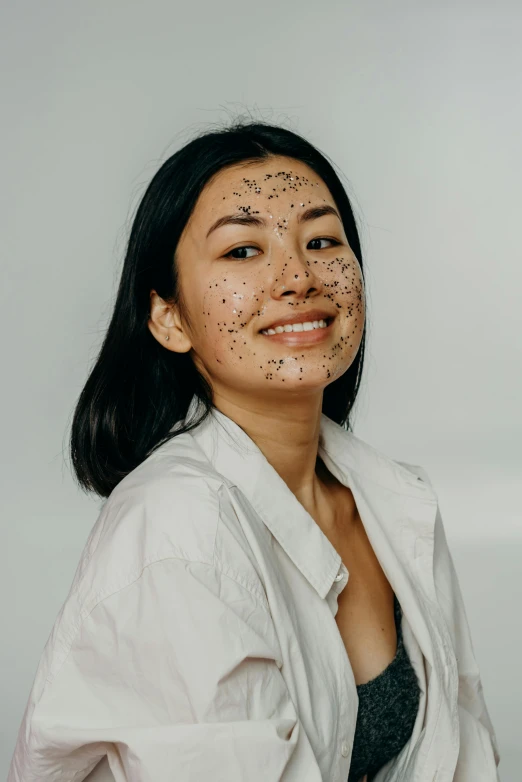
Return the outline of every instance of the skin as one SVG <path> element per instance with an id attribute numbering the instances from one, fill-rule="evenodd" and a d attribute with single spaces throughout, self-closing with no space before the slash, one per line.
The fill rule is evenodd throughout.
<path id="1" fill-rule="evenodd" d="M 191 353 L 194 363 L 213 388 L 214 406 L 237 423 L 252 439 L 304 507 L 329 535 L 334 536 L 341 522 L 335 497 L 341 486 L 317 457 L 324 388 L 344 373 L 354 361 L 362 339 L 365 316 L 364 286 L 360 264 L 350 247 L 340 218 L 330 214 L 299 224 L 296 217 L 311 206 L 336 205 L 325 183 L 306 165 L 295 159 L 278 156 L 266 161 L 222 169 L 204 188 L 180 239 L 176 255 L 180 285 L 188 318 L 152 290 L 149 329 L 166 350 Z M 258 332 L 283 316 L 304 311 L 317 307 L 336 314 L 331 335 L 316 344 L 290 346 L 279 344 Z M 236 213 L 253 214 L 266 220 L 266 226 L 225 225 L 206 235 L 217 218 Z M 345 506 L 342 524 L 348 511 Z"/>

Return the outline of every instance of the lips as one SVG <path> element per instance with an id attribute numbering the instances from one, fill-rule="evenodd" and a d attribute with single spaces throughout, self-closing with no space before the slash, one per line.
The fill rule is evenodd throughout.
<path id="1" fill-rule="evenodd" d="M 279 329 L 268 329 L 260 334 L 264 340 L 268 340 L 270 343 L 284 345 L 287 349 L 296 348 L 300 350 L 318 345 L 330 339 L 333 333 L 335 318 L 328 317 L 326 321 L 326 325 L 318 328 L 312 328 L 305 330 L 295 331 L 291 329 L 287 331 L 283 328 Z"/>
<path id="2" fill-rule="evenodd" d="M 292 324 L 324 320 L 328 322 L 332 320 L 336 315 L 320 309 L 316 309 L 298 314 L 291 314 L 284 316 L 268 325 L 262 327 L 261 331 L 269 329 L 274 329 L 278 326 L 292 325 Z"/>

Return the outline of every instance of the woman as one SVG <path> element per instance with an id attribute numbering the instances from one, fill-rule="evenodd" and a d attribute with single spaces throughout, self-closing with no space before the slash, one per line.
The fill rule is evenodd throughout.
<path id="1" fill-rule="evenodd" d="M 80 485 L 107 499 L 87 541 L 72 586 L 42 655 L 12 761 L 8 782 L 84 779 L 104 756 L 117 781 L 207 780 L 233 782 L 431 781 L 488 782 L 498 779 L 499 750 L 484 699 L 459 585 L 445 536 L 435 492 L 422 468 L 395 461 L 352 434 L 350 420 L 362 373 L 366 327 L 364 280 L 360 243 L 349 199 L 328 159 L 295 132 L 263 123 L 236 123 L 227 129 L 201 134 L 163 164 L 147 189 L 134 220 L 112 319 L 98 358 L 77 404 L 71 434 L 72 461 Z"/>

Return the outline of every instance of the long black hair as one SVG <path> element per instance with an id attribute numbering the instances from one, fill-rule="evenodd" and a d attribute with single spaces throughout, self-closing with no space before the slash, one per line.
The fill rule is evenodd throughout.
<path id="1" fill-rule="evenodd" d="M 307 140 L 289 129 L 261 121 L 236 120 L 227 127 L 203 131 L 165 161 L 151 180 L 138 206 L 131 229 L 113 311 L 102 345 L 73 413 L 70 438 L 70 453 L 74 472 L 80 488 L 107 498 L 116 485 L 154 450 L 169 439 L 195 427 L 207 417 L 213 407 L 211 387 L 195 368 L 189 353 L 178 353 L 163 348 L 149 331 L 150 292 L 153 288 L 166 301 L 176 303 L 182 316 L 190 323 L 178 284 L 176 250 L 179 239 L 205 185 L 220 169 L 242 163 L 261 161 L 273 156 L 283 156 L 300 160 L 314 170 L 328 188 L 338 208 L 349 244 L 363 269 L 359 235 L 349 198 L 331 162 Z M 348 370 L 324 389 L 322 412 L 346 429 L 351 430 L 350 415 L 360 384 L 365 350 L 366 322 L 357 356 Z M 199 418 L 181 425 L 194 394 L 204 404 Z"/>

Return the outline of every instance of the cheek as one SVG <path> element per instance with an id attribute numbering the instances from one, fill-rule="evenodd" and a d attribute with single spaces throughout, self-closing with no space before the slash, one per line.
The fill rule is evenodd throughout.
<path id="1" fill-rule="evenodd" d="M 342 306 L 350 305 L 350 310 L 358 303 L 364 302 L 364 284 L 361 267 L 356 257 L 352 256 L 339 256 L 321 266 L 320 276 L 325 284 L 328 298 Z"/>
<path id="2" fill-rule="evenodd" d="M 202 335 L 204 339 L 204 347 L 207 352 L 214 352 L 221 360 L 224 355 L 231 355 L 235 346 L 243 347 L 246 340 L 243 333 L 257 313 L 261 306 L 261 298 L 256 296 L 253 284 L 240 280 L 231 281 L 229 273 L 229 279 L 223 278 L 215 279 L 210 282 L 202 300 Z"/>

